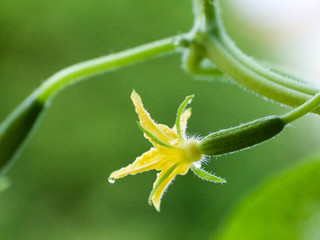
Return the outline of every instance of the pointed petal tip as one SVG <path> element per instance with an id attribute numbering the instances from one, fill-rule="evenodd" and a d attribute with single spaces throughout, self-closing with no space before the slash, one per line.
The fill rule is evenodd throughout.
<path id="1" fill-rule="evenodd" d="M 113 178 L 111 179 L 115 179 L 117 174 L 116 174 L 119 170 L 115 171 L 114 171 L 109 175 L 108 179 Z"/>
<path id="2" fill-rule="evenodd" d="M 195 94 L 193 94 L 188 96 L 185 98 L 189 100 L 188 103 L 188 104 L 191 103 L 191 102 L 195 96 Z"/>
<path id="3" fill-rule="evenodd" d="M 114 180 L 116 180 L 123 177 L 122 175 L 121 177 L 121 173 L 122 169 L 118 170 L 117 170 L 113 172 L 112 172 L 108 178 L 108 181 L 112 183 L 116 181 Z"/>
<path id="4" fill-rule="evenodd" d="M 158 212 L 160 212 L 160 205 L 154 204 L 153 205 L 157 211 Z"/>
<path id="5" fill-rule="evenodd" d="M 158 211 L 156 212 L 160 212 L 160 205 L 154 203 L 151 196 L 151 198 L 150 198 L 149 196 L 148 203 L 150 206 L 154 206 L 154 208 Z"/>
<path id="6" fill-rule="evenodd" d="M 133 89 L 131 94 L 130 97 L 132 100 L 133 101 L 135 99 L 139 99 L 140 100 L 141 99 L 139 94 Z"/>

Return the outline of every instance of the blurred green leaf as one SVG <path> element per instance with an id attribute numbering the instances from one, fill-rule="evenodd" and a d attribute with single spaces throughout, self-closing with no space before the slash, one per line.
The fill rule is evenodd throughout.
<path id="1" fill-rule="evenodd" d="M 284 173 L 268 181 L 261 187 L 248 196 L 234 211 L 223 227 L 213 239 L 225 240 L 230 239 L 235 239 L 239 240 L 244 239 L 248 240 L 267 239 L 320 239 L 320 233 L 319 229 L 320 219 L 320 193 L 319 189 L 320 181 L 320 156 L 314 161 L 308 162 Z"/>
<path id="2" fill-rule="evenodd" d="M 8 188 L 10 184 L 7 178 L 3 177 L 1 177 L 0 180 L 0 193 L 7 189 Z"/>

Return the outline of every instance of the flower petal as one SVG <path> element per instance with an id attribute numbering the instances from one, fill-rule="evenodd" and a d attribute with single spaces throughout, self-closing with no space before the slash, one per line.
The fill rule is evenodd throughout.
<path id="1" fill-rule="evenodd" d="M 155 148 L 151 148 L 150 150 L 139 157 L 131 164 L 126 167 L 122 168 L 119 170 L 112 173 L 111 174 L 109 178 L 113 180 L 121 178 L 126 176 L 130 174 L 131 175 L 135 175 L 135 174 L 154 169 L 159 170 L 161 169 L 163 164 L 163 160 L 166 156 L 163 155 L 159 150 Z"/>
<path id="2" fill-rule="evenodd" d="M 188 172 L 189 168 L 189 164 L 185 164 L 181 165 L 171 165 L 171 166 L 164 169 L 158 174 L 157 179 L 154 184 L 154 188 L 157 187 L 157 189 L 156 190 L 151 192 L 151 194 L 149 198 L 149 204 L 153 204 L 157 211 L 160 211 L 160 207 L 161 199 L 165 191 L 170 184 L 172 182 L 176 175 L 181 174 L 179 175 L 184 175 Z M 168 171 L 172 170 L 172 172 L 171 173 Z M 161 185 L 157 186 L 159 182 L 160 184 Z"/>
<path id="3" fill-rule="evenodd" d="M 172 129 L 167 126 L 162 124 L 158 124 L 158 126 L 162 131 L 164 133 L 171 139 L 173 140 L 174 139 L 178 138 L 178 136 L 176 132 Z"/>
<path id="4" fill-rule="evenodd" d="M 180 120 L 180 127 L 181 133 L 183 138 L 185 138 L 185 133 L 187 126 L 187 122 L 191 115 L 191 108 L 186 109 L 181 115 Z M 174 127 L 171 129 L 175 132 L 177 132 L 177 129 L 175 124 Z"/>
<path id="5" fill-rule="evenodd" d="M 164 147 L 167 148 L 173 148 L 173 146 L 164 142 L 163 142 L 157 138 L 148 131 L 137 121 L 137 124 L 140 129 L 141 129 L 144 134 L 145 138 L 147 138 L 157 149 L 159 146 L 159 145 Z"/>
<path id="6" fill-rule="evenodd" d="M 179 140 L 178 136 L 175 130 L 168 127 L 168 126 L 161 124 L 157 124 L 157 125 L 161 130 L 163 133 L 167 135 L 170 139 L 171 140 L 167 143 L 169 144 L 173 147 L 181 143 Z M 156 141 L 152 140 L 152 138 L 146 134 L 144 134 L 144 137 L 150 141 L 153 145 L 153 146 L 157 148 L 162 148 L 160 147 L 164 145 L 162 144 L 157 144 Z M 165 144 L 167 144 L 166 142 Z"/>
<path id="7" fill-rule="evenodd" d="M 177 135 L 178 135 L 181 140 L 183 137 L 182 135 L 180 123 L 181 123 L 181 116 L 185 109 L 188 104 L 191 103 L 191 102 L 194 97 L 194 95 L 189 95 L 191 96 L 187 96 L 185 99 L 180 105 L 177 112 L 176 122 L 175 123 Z"/>
<path id="8" fill-rule="evenodd" d="M 134 90 L 131 95 L 131 98 L 135 107 L 135 109 L 138 115 L 140 120 L 140 124 L 148 131 L 162 142 L 169 143 L 170 141 L 170 139 L 161 129 L 151 118 L 149 113 L 144 109 L 141 98 L 140 97 Z"/>
<path id="9" fill-rule="evenodd" d="M 187 126 L 187 122 L 191 115 L 191 108 L 189 108 L 185 110 L 181 116 L 180 121 L 180 125 L 182 137 L 185 138 L 185 133 Z"/>

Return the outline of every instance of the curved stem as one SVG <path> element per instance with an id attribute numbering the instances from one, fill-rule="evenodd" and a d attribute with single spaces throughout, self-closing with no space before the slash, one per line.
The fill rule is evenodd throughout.
<path id="1" fill-rule="evenodd" d="M 157 41 L 134 48 L 121 52 L 113 54 L 99 58 L 87 61 L 71 66 L 55 74 L 46 81 L 40 87 L 36 92 L 37 98 L 40 102 L 44 102 L 54 93 L 58 90 L 70 83 L 78 80 L 122 67 L 134 63 L 147 59 L 153 56 L 172 51 L 176 50 L 179 46 L 179 40 L 182 39 L 182 36 L 176 36 L 161 40 Z"/>
<path id="2" fill-rule="evenodd" d="M 310 85 L 300 82 L 298 82 L 294 79 L 271 70 L 261 65 L 243 53 L 234 43 L 227 34 L 224 28 L 221 13 L 220 0 L 214 0 L 213 5 L 210 0 L 194 0 L 197 7 L 195 9 L 195 17 L 200 19 L 192 30 L 196 43 L 201 51 L 203 55 L 196 57 L 201 58 L 208 57 L 216 66 L 220 70 L 228 75 L 246 88 L 275 101 L 294 107 L 299 106 L 308 100 L 320 90 Z M 320 108 L 313 111 L 320 114 Z M 204 18 L 205 21 L 199 21 Z"/>
<path id="3" fill-rule="evenodd" d="M 320 105 L 320 93 L 317 94 L 309 100 L 300 106 L 296 108 L 290 112 L 281 116 L 282 119 L 285 123 L 286 124 L 290 123 L 300 118 L 306 114 L 312 111 L 312 110 Z"/>
<path id="4" fill-rule="evenodd" d="M 251 58 L 245 54 L 239 49 L 228 35 L 225 30 L 222 19 L 222 9 L 220 5 L 220 0 L 215 0 L 216 23 L 219 29 L 218 36 L 219 38 L 228 51 L 241 62 L 249 68 L 254 71 L 258 73 L 258 74 L 267 78 L 271 81 L 294 90 L 296 90 L 302 93 L 313 95 L 319 92 L 320 90 L 315 88 L 314 86 L 309 85 L 306 83 L 300 83 L 295 80 L 272 71 L 262 66 Z"/>
<path id="5" fill-rule="evenodd" d="M 179 36 L 172 37 L 147 44 L 128 50 L 118 53 L 80 63 L 67 68 L 59 72 L 51 77 L 46 81 L 25 100 L 0 124 L 0 175 L 4 174 L 14 161 L 13 160 L 32 131 L 47 105 L 46 104 L 47 100 L 54 94 L 67 85 L 81 79 L 90 77 L 97 74 L 115 69 L 144 60 L 163 53 L 176 51 L 181 46 L 184 44 L 183 34 Z"/>
<path id="6" fill-rule="evenodd" d="M 226 50 L 225 46 L 221 42 L 220 40 L 213 36 L 209 37 L 202 34 L 198 34 L 198 39 L 204 46 L 207 51 L 207 57 L 215 63 L 219 69 L 234 79 L 242 85 L 248 89 L 268 98 L 287 105 L 295 107 L 295 106 L 299 106 L 305 102 L 310 99 L 311 95 L 301 92 L 271 81 L 267 78 L 254 71 L 240 61 Z M 314 112 L 320 114 L 320 108 L 314 110 Z"/>

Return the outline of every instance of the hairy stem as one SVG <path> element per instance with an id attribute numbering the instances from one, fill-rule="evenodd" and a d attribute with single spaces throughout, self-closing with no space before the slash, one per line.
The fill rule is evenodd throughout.
<path id="1" fill-rule="evenodd" d="M 300 83 L 295 80 L 272 71 L 262 66 L 251 58 L 245 54 L 239 49 L 228 35 L 225 30 L 222 19 L 222 9 L 220 5 L 220 0 L 216 0 L 215 3 L 216 20 L 215 20 L 219 30 L 218 33 L 218 37 L 229 52 L 243 64 L 260 75 L 275 83 L 306 94 L 313 95 L 320 91 L 314 87 L 306 84 Z"/>
<path id="2" fill-rule="evenodd" d="M 180 36 L 176 37 L 172 37 L 162 40 L 157 41 L 134 48 L 124 51 L 99 58 L 80 63 L 69 67 L 55 74 L 51 77 L 45 82 L 40 87 L 37 91 L 37 99 L 42 102 L 46 101 L 55 92 L 68 84 L 81 79 L 126 66 L 127 65 L 141 61 L 149 58 L 156 55 L 169 52 L 176 50 L 179 45 Z"/>
<path id="3" fill-rule="evenodd" d="M 299 106 L 308 100 L 320 90 L 308 84 L 296 81 L 296 80 L 271 70 L 261 65 L 243 53 L 234 43 L 227 34 L 223 25 L 220 0 L 214 0 L 213 2 L 209 0 L 194 0 L 195 8 L 194 7 L 195 17 L 199 19 L 192 30 L 194 37 L 193 47 L 198 48 L 194 51 L 198 53 L 195 63 L 199 62 L 206 57 L 213 62 L 218 69 L 232 78 L 246 88 L 252 91 L 270 99 L 293 107 Z M 192 70 L 193 58 L 190 53 L 186 67 Z M 320 114 L 320 108 L 316 108 L 313 112 Z"/>
<path id="4" fill-rule="evenodd" d="M 251 90 L 259 94 L 268 98 L 287 105 L 295 107 L 295 106 L 299 106 L 305 102 L 312 97 L 312 96 L 303 92 L 296 90 L 290 88 L 274 82 L 249 68 L 227 51 L 223 44 L 214 36 L 208 37 L 203 34 L 200 38 L 200 42 L 202 42 L 205 47 L 207 51 L 207 57 L 214 62 L 219 69 L 224 72 L 246 88 Z M 315 113 L 320 113 L 320 108 L 314 110 Z"/>
<path id="5" fill-rule="evenodd" d="M 288 124 L 300 118 L 311 111 L 316 108 L 320 105 L 320 93 L 317 94 L 309 100 L 300 106 L 296 108 L 290 112 L 282 116 L 282 120 L 286 123 L 284 124 Z"/>
<path id="6" fill-rule="evenodd" d="M 164 53 L 177 51 L 182 41 L 182 36 L 177 36 L 157 41 L 124 51 L 99 58 L 80 63 L 67 68 L 55 74 L 46 81 L 37 89 L 10 114 L 0 125 L 0 175 L 2 175 L 9 167 L 13 162 L 13 160 L 32 131 L 46 107 L 46 103 L 53 95 L 66 86 L 71 83 L 74 83 L 81 79 L 87 78 L 104 72 L 117 69 Z"/>

